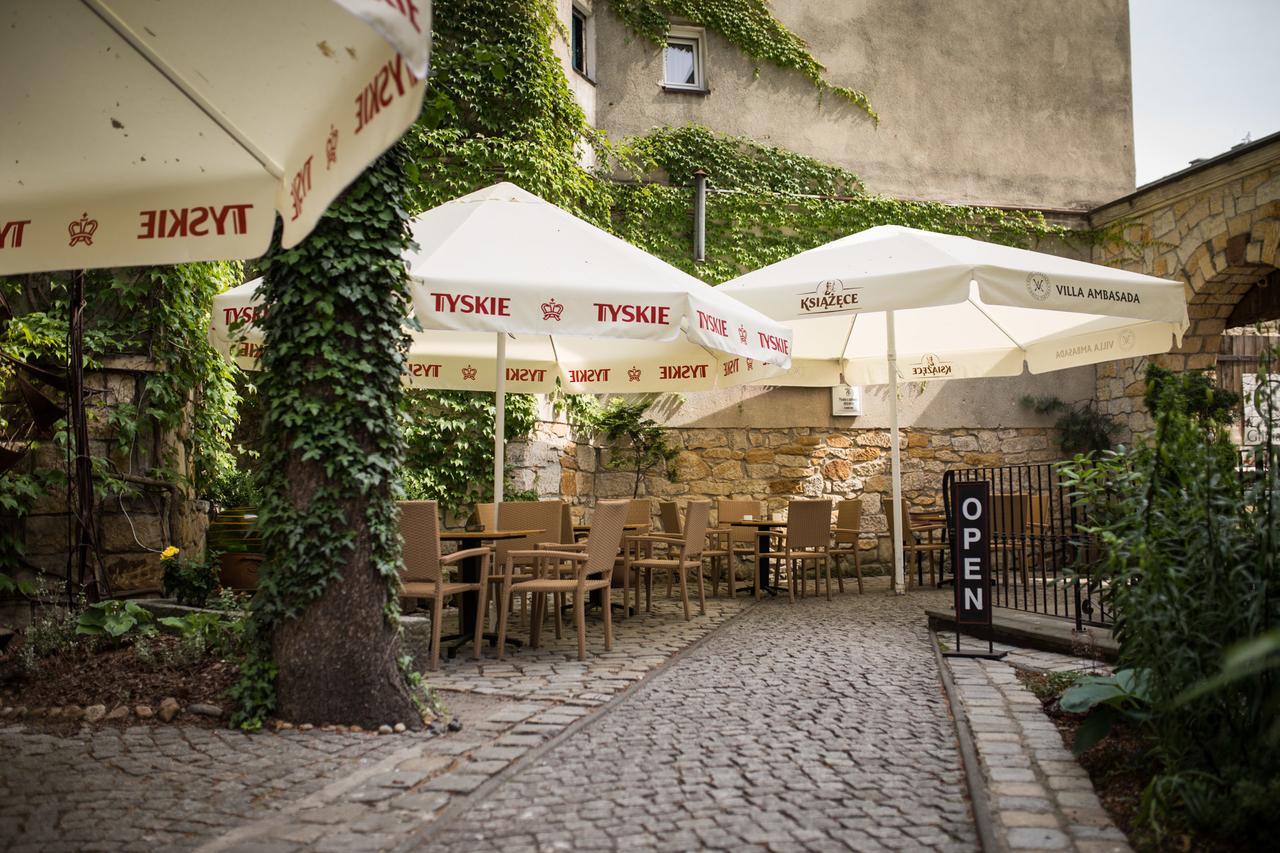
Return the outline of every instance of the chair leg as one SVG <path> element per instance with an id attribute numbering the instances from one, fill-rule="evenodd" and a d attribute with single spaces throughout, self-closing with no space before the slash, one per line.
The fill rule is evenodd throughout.
<path id="1" fill-rule="evenodd" d="M 507 622 L 509 612 L 512 608 L 511 603 L 511 594 L 505 582 L 501 588 L 498 598 L 497 659 L 502 660 L 504 656 Z"/>
<path id="2" fill-rule="evenodd" d="M 555 626 L 555 635 L 557 640 L 562 639 L 562 622 L 563 594 L 558 592 L 554 594 Z"/>
<path id="3" fill-rule="evenodd" d="M 479 598 L 474 636 L 474 658 L 479 660 L 482 655 L 484 628 L 487 621 L 488 598 L 488 582 L 481 584 L 478 594 Z"/>
<path id="4" fill-rule="evenodd" d="M 824 565 L 826 573 L 826 597 L 829 602 L 832 598 L 832 587 L 831 564 L 830 557 L 824 560 Z"/>
<path id="5" fill-rule="evenodd" d="M 833 557 L 833 562 L 835 566 L 838 585 L 838 592 L 843 595 L 844 592 L 843 579 L 843 571 L 837 559 Z M 856 553 L 856 542 L 854 546 Z"/>
<path id="6" fill-rule="evenodd" d="M 794 604 L 796 595 L 796 573 L 795 569 L 802 564 L 801 561 L 787 561 L 788 575 L 788 583 L 789 603 Z M 778 567 L 780 568 L 782 564 L 779 562 Z"/>
<path id="7" fill-rule="evenodd" d="M 442 595 L 433 597 L 432 634 L 430 668 L 433 672 L 439 668 L 440 647 L 442 633 L 443 601 Z"/>
<path id="8" fill-rule="evenodd" d="M 575 620 L 577 629 L 578 643 L 578 658 L 580 661 L 585 660 L 585 634 L 586 630 L 585 615 L 585 598 L 580 591 L 574 593 L 574 602 Z"/>
<path id="9" fill-rule="evenodd" d="M 644 568 L 645 576 L 645 595 L 646 601 L 645 608 L 647 613 L 652 612 L 653 576 L 653 569 L 649 567 Z"/>
<path id="10" fill-rule="evenodd" d="M 538 648 L 545 608 L 545 594 L 541 592 L 531 592 L 530 609 L 530 648 Z"/>
<path id="11" fill-rule="evenodd" d="M 687 574 L 685 567 L 681 564 L 675 571 L 679 572 L 680 584 L 680 589 L 683 605 L 684 617 L 687 622 L 691 617 L 687 586 L 686 574 Z M 672 572 L 668 571 L 668 584 L 671 585 L 672 581 Z"/>
<path id="12" fill-rule="evenodd" d="M 854 556 L 854 562 L 859 594 L 863 594 L 864 590 L 863 585 L 863 579 L 861 570 L 859 550 L 855 545 Z"/>
<path id="13" fill-rule="evenodd" d="M 611 590 L 608 584 L 603 589 L 603 617 L 605 637 L 605 647 L 606 651 L 612 651 L 613 635 L 611 611 Z"/>
<path id="14" fill-rule="evenodd" d="M 698 575 L 698 585 L 699 605 L 700 615 L 706 615 L 706 599 L 704 587 L 704 580 L 701 565 L 701 561 L 694 564 Z"/>

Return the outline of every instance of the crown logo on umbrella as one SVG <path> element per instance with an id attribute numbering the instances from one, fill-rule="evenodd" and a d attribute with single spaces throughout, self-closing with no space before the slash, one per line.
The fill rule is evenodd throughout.
<path id="1" fill-rule="evenodd" d="M 339 135 L 338 130 L 331 123 L 331 127 L 325 143 L 326 161 L 326 171 L 337 162 L 337 150 Z"/>
<path id="2" fill-rule="evenodd" d="M 462 368 L 461 372 L 464 380 L 471 381 L 476 380 L 477 370 L 473 367 L 469 365 L 466 367 Z"/>
<path id="3" fill-rule="evenodd" d="M 89 219 L 86 211 L 79 220 L 73 220 L 68 226 L 68 232 L 70 237 L 69 246 L 74 246 L 81 243 L 92 246 L 93 237 L 98 227 L 98 221 L 94 219 Z"/>
<path id="4" fill-rule="evenodd" d="M 541 309 L 543 313 L 543 321 L 550 320 L 560 321 L 565 306 L 552 298 L 550 300 L 541 304 Z"/>
<path id="5" fill-rule="evenodd" d="M 745 345 L 747 342 L 748 337 L 748 333 L 745 326 L 740 325 L 738 328 L 738 336 L 741 343 Z"/>
<path id="6" fill-rule="evenodd" d="M 630 382 L 639 382 L 641 377 L 641 370 L 637 367 L 634 366 L 628 370 L 628 377 Z"/>

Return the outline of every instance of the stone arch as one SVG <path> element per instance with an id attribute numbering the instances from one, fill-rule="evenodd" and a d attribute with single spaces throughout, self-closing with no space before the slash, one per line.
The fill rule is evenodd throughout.
<path id="1" fill-rule="evenodd" d="M 1191 324 L 1180 347 L 1166 355 L 1154 357 L 1156 362 L 1173 369 L 1206 369 L 1214 367 L 1228 320 L 1245 295 L 1272 276 L 1280 266 L 1280 215 L 1254 219 L 1246 229 L 1232 233 L 1225 231 L 1204 241 L 1191 252 L 1180 271 L 1188 289 L 1188 311 Z"/>

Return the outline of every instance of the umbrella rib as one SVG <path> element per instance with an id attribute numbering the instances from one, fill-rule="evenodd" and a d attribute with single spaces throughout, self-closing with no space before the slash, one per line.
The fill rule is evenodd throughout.
<path id="1" fill-rule="evenodd" d="M 1025 357 L 1025 346 L 1021 343 L 1012 335 L 997 321 L 986 312 L 981 304 L 970 298 L 968 302 L 974 306 L 982 315 L 988 319 L 991 324 L 1001 332 L 1017 349 L 1023 352 Z"/>
<path id="2" fill-rule="evenodd" d="M 277 179 L 284 177 L 284 169 L 254 144 L 224 115 L 219 111 L 192 85 L 175 70 L 168 65 L 113 11 L 105 6 L 103 0 L 80 0 L 84 5 L 102 20 L 104 24 L 122 38 L 143 58 L 183 94 L 203 113 L 233 139 L 270 174 Z"/>

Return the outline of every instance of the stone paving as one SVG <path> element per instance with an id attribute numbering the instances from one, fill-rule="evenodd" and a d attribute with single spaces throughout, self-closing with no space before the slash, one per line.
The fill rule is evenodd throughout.
<path id="1" fill-rule="evenodd" d="M 657 849 L 854 850 L 915 849 L 972 850 L 977 845 L 954 728 L 921 612 L 921 596 L 891 597 L 878 590 L 833 600 L 769 601 L 744 613 L 589 725 L 534 758 L 513 775 L 408 847 L 453 850 Z"/>
<path id="2" fill-rule="evenodd" d="M 0 726 L 0 850 L 365 850 L 438 848 L 449 850 L 659 849 L 736 848 L 780 850 L 976 849 L 978 842 L 956 736 L 921 610 L 948 602 L 951 593 L 915 590 L 903 598 L 887 594 L 883 580 L 871 580 L 864 595 L 765 601 L 708 599 L 708 614 L 685 623 L 675 602 L 657 599 L 654 613 L 617 621 L 614 652 L 604 652 L 598 619 L 588 625 L 588 660 L 578 663 L 572 632 L 557 642 L 547 629 L 542 650 L 519 649 L 506 659 L 458 657 L 431 678 L 445 704 L 466 722 L 463 731 L 440 736 L 285 731 L 250 735 L 206 728 L 151 725 L 83 727 L 70 736 L 42 733 L 20 724 Z M 949 664 L 967 709 L 1002 849 L 1055 848 L 1091 851 L 1127 849 L 1053 727 L 1005 663 L 952 660 Z M 1018 665 L 1043 671 L 1092 665 L 1086 660 L 1015 649 Z"/>
<path id="3" fill-rule="evenodd" d="M 1127 853 L 1130 849 L 1122 832 L 1115 826 L 1096 795 L 1086 771 L 1077 763 L 1053 721 L 1043 711 L 1039 699 L 1016 678 L 1015 667 L 1044 672 L 1106 669 L 1093 661 L 1050 653 L 1013 649 L 1005 661 L 956 658 L 947 659 L 973 736 L 994 821 L 997 844 L 1001 851 L 1044 850 L 1072 850 L 1081 853 Z"/>

